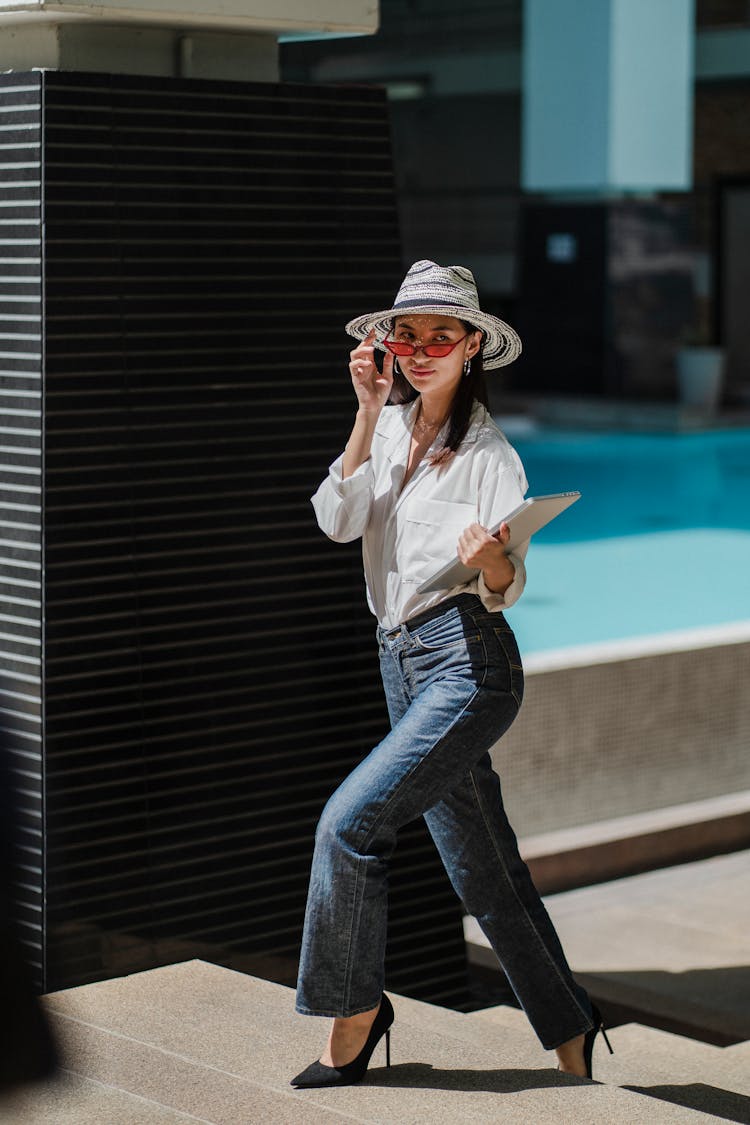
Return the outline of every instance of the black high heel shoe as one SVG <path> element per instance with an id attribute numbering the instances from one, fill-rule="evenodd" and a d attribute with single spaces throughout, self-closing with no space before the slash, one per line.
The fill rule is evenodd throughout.
<path id="1" fill-rule="evenodd" d="M 601 1014 L 597 1006 L 592 1003 L 592 1013 L 594 1021 L 594 1027 L 585 1034 L 583 1049 L 584 1053 L 584 1059 L 588 1078 L 592 1079 L 592 1057 L 594 1042 L 600 1031 L 611 1054 L 615 1053 L 608 1039 Z"/>
<path id="2" fill-rule="evenodd" d="M 291 1085 L 297 1088 L 308 1088 L 351 1085 L 360 1081 L 366 1072 L 372 1055 L 381 1037 L 385 1034 L 386 1044 L 386 1066 L 390 1068 L 390 1029 L 394 1019 L 394 1012 L 389 998 L 383 992 L 380 1006 L 369 1032 L 368 1037 L 358 1055 L 350 1062 L 338 1068 L 326 1066 L 319 1061 L 313 1063 L 291 1080 Z"/>

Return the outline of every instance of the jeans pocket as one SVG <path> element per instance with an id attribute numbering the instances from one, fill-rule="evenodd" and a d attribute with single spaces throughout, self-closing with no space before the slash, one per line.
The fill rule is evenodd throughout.
<path id="1" fill-rule="evenodd" d="M 523 699 L 524 689 L 524 674 L 519 652 L 513 631 L 506 625 L 492 628 L 504 658 L 508 677 L 508 689 L 520 707 Z"/>
<path id="2" fill-rule="evenodd" d="M 462 645 L 467 646 L 475 643 L 480 640 L 480 634 L 471 620 L 465 620 L 456 612 L 435 618 L 414 630 L 410 631 L 413 642 L 420 649 L 427 652 L 437 652 Z"/>

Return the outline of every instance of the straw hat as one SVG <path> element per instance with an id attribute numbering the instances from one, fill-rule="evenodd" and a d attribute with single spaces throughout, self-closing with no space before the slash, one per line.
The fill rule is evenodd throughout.
<path id="1" fill-rule="evenodd" d="M 395 316 L 406 315 L 445 314 L 468 322 L 483 332 L 483 365 L 486 370 L 512 363 L 521 352 L 521 341 L 515 331 L 501 319 L 480 310 L 477 288 L 472 272 L 466 267 L 456 265 L 443 267 L 429 260 L 420 260 L 410 267 L 397 294 L 392 308 L 356 317 L 346 325 L 346 332 L 357 339 L 364 339 L 371 329 L 376 329 L 375 345 L 383 351 L 382 341 L 391 330 Z"/>

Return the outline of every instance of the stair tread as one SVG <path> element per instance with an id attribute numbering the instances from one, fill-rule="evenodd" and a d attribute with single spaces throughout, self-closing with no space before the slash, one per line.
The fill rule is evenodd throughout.
<path id="1" fill-rule="evenodd" d="M 294 997 L 291 989 L 203 962 L 194 961 L 130 976 L 49 995 L 44 1002 L 54 1010 L 76 1016 L 83 1010 L 87 1019 L 108 1019 L 111 1005 L 119 1005 L 117 1017 L 123 1028 L 128 1013 L 128 1033 L 139 1035 L 144 1027 L 143 1011 L 158 1012 L 167 1007 L 170 1017 L 183 1017 L 189 1021 L 197 1005 L 221 1006 L 228 1018 L 250 1038 L 275 1038 L 281 1045 L 288 1040 L 290 1016 L 298 1036 L 309 1036 L 309 1049 L 313 1051 L 319 1046 L 320 1032 L 318 1020 L 301 1019 L 293 1013 Z M 396 994 L 391 995 L 399 1025 L 420 1026 L 427 1020 L 433 1032 L 458 1038 L 465 1037 L 469 1043 L 480 1041 L 483 1033 L 471 1030 L 465 1014 Z M 503 1054 L 516 1056 L 519 1063 L 524 1061 L 524 1053 L 517 1053 L 513 1036 L 501 1028 L 493 1029 L 493 1042 Z M 264 1004 L 264 1025 L 259 1027 L 256 1016 L 258 1004 Z M 279 994 L 285 997 L 284 1005 L 278 1005 Z M 542 1051 L 534 1036 L 533 1041 L 537 1052 Z"/>
<path id="2" fill-rule="evenodd" d="M 724 1048 L 725 1052 L 733 1057 L 740 1057 L 745 1059 L 750 1067 L 750 1040 L 731 1045 Z"/>
<path id="3" fill-rule="evenodd" d="M 52 995 L 46 1005 L 65 1031 L 67 1065 L 77 1072 L 148 1097 L 159 1091 L 159 1101 L 218 1125 L 244 1125 L 247 1121 L 268 1120 L 278 1124 L 303 1121 L 422 1122 L 427 1115 L 435 1122 L 526 1121 L 539 1125 L 570 1119 L 582 1124 L 649 1122 L 661 1123 L 717 1120 L 710 1113 L 642 1096 L 638 1093 L 558 1074 L 535 1038 L 396 996 L 392 1069 L 385 1071 L 381 1044 L 364 1083 L 359 1087 L 295 1092 L 288 1084 L 289 1077 L 319 1054 L 324 1024 L 294 1015 L 292 990 L 202 962 L 190 962 Z"/>
<path id="4" fill-rule="evenodd" d="M 654 1028 L 638 1023 L 629 1023 L 617 1026 L 608 1033 L 620 1056 L 627 1055 L 630 1060 L 644 1055 L 653 1062 L 656 1058 L 670 1061 L 679 1060 L 687 1066 L 705 1067 L 710 1066 L 712 1070 L 745 1081 L 746 1092 L 750 1094 L 750 1078 L 740 1060 L 749 1052 L 739 1052 L 736 1048 L 747 1047 L 750 1052 L 750 1044 L 738 1044 L 731 1047 L 720 1047 L 674 1033 Z M 473 1021 L 502 1026 L 522 1034 L 528 1025 L 524 1012 L 509 1005 L 498 1005 L 471 1013 L 469 1018 Z"/>
<path id="5" fill-rule="evenodd" d="M 298 1098 L 287 1084 L 287 1090 L 255 1079 L 252 1073 L 238 1073 L 210 1063 L 207 1058 L 197 1059 L 167 1048 L 160 1043 L 148 1043 L 111 1029 L 53 1012 L 52 1021 L 54 1029 L 64 1041 L 66 1068 L 95 1081 L 161 1104 L 212 1125 L 241 1125 L 253 1121 L 273 1121 L 275 1125 L 297 1125 L 301 1116 Z M 312 1125 L 334 1125 L 335 1121 L 352 1119 L 346 1114 L 339 1114 L 333 1110 L 312 1109 L 306 1117 Z M 210 1055 L 210 1043 L 207 1050 L 196 1053 Z"/>
<path id="6" fill-rule="evenodd" d="M 620 1070 L 628 1067 L 632 1077 L 632 1063 L 639 1061 L 652 1073 L 666 1080 L 687 1080 L 709 1082 L 713 1085 L 750 1096 L 750 1076 L 747 1059 L 731 1053 L 730 1049 L 703 1043 L 686 1037 L 636 1024 L 629 1024 L 615 1029 L 618 1056 L 611 1069 L 618 1082 L 625 1080 Z"/>
<path id="7" fill-rule="evenodd" d="M 504 1004 L 478 1010 L 469 1014 L 469 1020 L 496 1025 L 500 1025 L 515 1031 L 520 1030 L 528 1026 L 528 1020 L 523 1011 L 510 1005 Z"/>
<path id="8" fill-rule="evenodd" d="M 11 1125 L 104 1125 L 170 1125 L 195 1125 L 196 1117 L 112 1086 L 108 1086 L 76 1074 L 65 1074 L 58 1080 L 28 1087 L 0 1100 L 0 1120 Z"/>
<path id="9" fill-rule="evenodd" d="M 697 861 L 545 897 L 545 902 L 576 978 L 600 1000 L 603 1010 L 607 1003 L 621 1005 L 650 1023 L 649 1017 L 720 1042 L 750 1039 L 750 979 L 745 969 L 750 909 L 747 874 L 750 852 L 744 851 Z M 464 923 L 470 959 L 495 969 L 498 963 L 475 919 L 467 918 Z"/>
<path id="10" fill-rule="evenodd" d="M 606 1071 L 606 1082 L 620 1085 L 689 1082 L 710 1086 L 719 1098 L 722 1092 L 750 1097 L 750 1044 L 740 1044 L 730 1048 L 723 1048 L 679 1035 L 635 1023 L 618 1026 L 608 1032 L 616 1054 L 610 1056 L 604 1044 L 598 1043 L 595 1058 L 595 1074 Z M 522 1035 L 527 1021 L 523 1013 L 506 1004 L 471 1013 L 470 1019 L 478 1023 L 500 1024 Z M 736 1047 L 747 1047 L 747 1051 L 739 1052 Z"/>

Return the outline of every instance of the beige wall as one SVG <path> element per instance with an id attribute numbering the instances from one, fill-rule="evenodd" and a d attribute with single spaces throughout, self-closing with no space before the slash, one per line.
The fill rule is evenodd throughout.
<path id="1" fill-rule="evenodd" d="M 519 836 L 528 836 L 729 793 L 750 788 L 750 694 L 750 643 L 738 643 L 577 667 L 528 675 L 523 708 L 514 725 L 493 751 L 493 762 L 500 776 L 511 822 Z"/>

